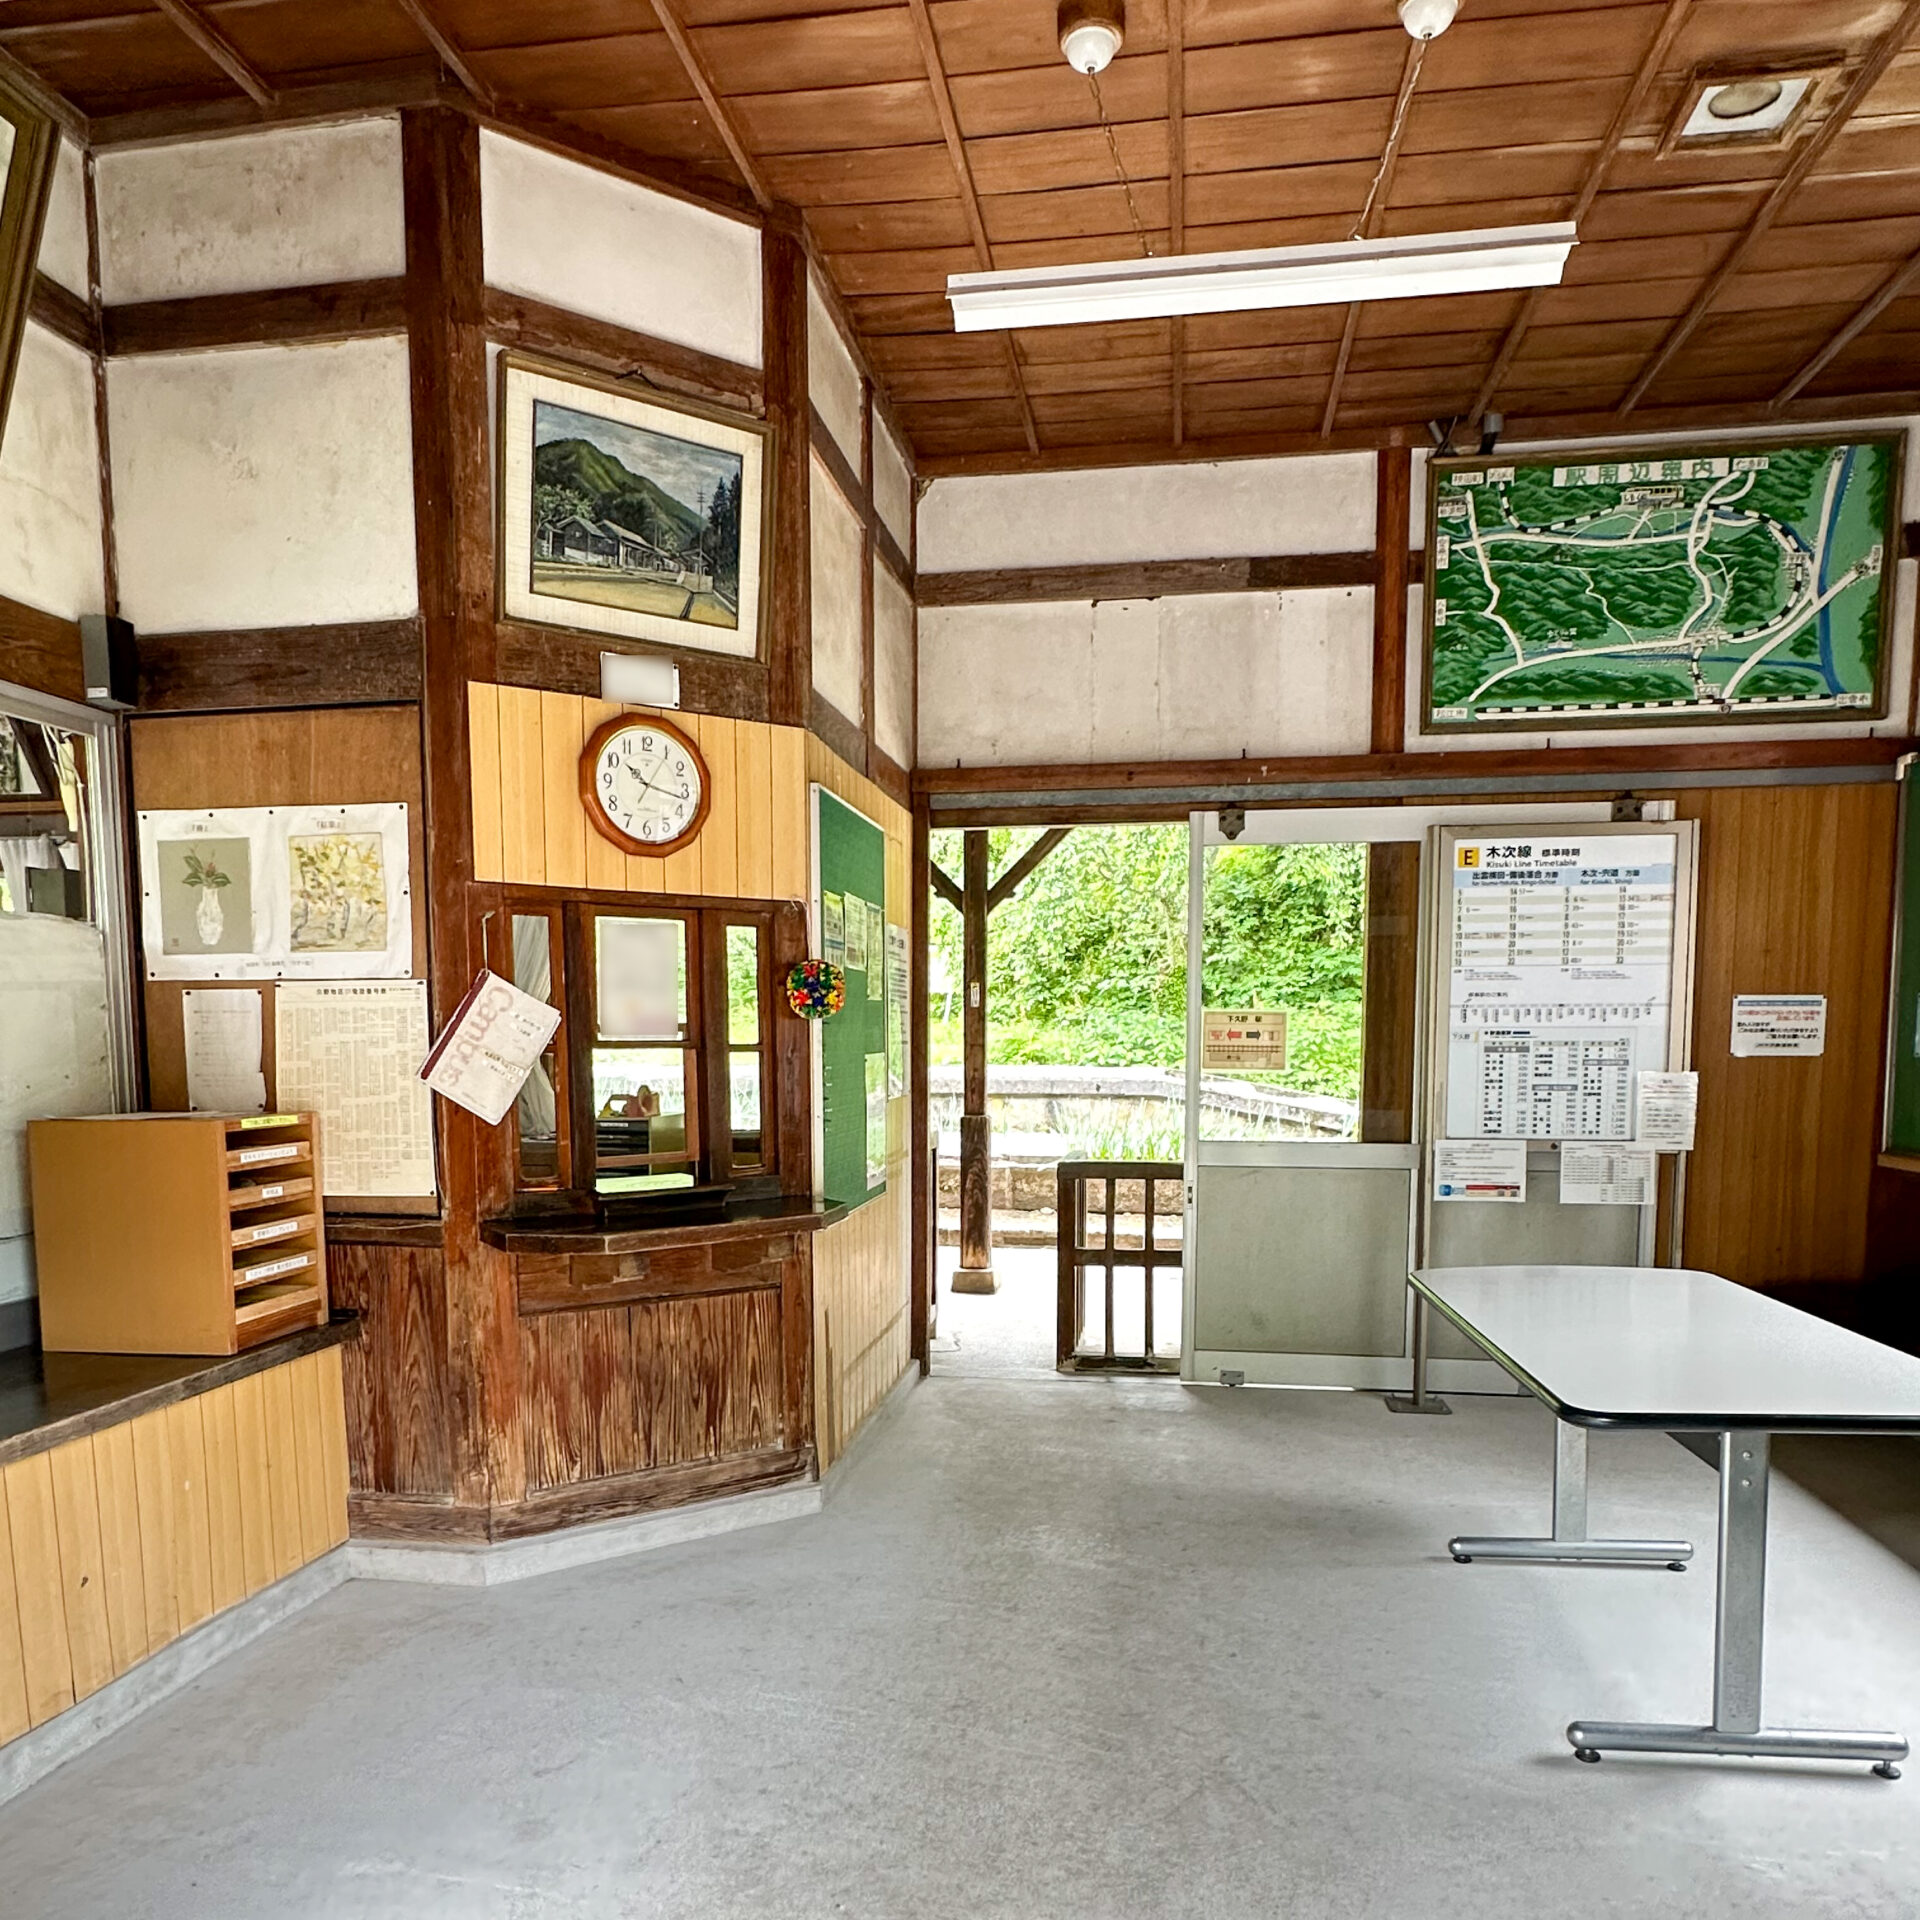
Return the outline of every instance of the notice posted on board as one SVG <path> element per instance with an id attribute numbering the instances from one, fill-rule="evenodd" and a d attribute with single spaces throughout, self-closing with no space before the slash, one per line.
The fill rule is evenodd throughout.
<path id="1" fill-rule="evenodd" d="M 1522 1203 L 1526 1200 L 1527 1144 L 1525 1140 L 1470 1139 L 1466 1140 L 1442 1140 L 1434 1144 L 1433 1196 L 1436 1201 Z"/>
<path id="2" fill-rule="evenodd" d="M 1813 1057 L 1824 1055 L 1827 1019 L 1827 996 L 1814 994 L 1734 994 L 1732 1004 L 1730 1051 L 1733 1057 Z"/>

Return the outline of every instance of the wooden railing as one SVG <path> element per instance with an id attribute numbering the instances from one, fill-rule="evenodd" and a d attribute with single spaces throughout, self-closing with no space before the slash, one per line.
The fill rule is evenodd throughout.
<path id="1" fill-rule="evenodd" d="M 1179 1195 L 1185 1172 L 1178 1162 L 1076 1160 L 1060 1162 L 1057 1175 L 1058 1267 L 1057 1366 L 1077 1369 L 1175 1370 L 1178 1361 L 1155 1357 L 1154 1282 L 1158 1271 L 1182 1268 L 1184 1246 L 1156 1246 L 1155 1221 L 1182 1217 Z M 1139 1351 L 1117 1351 L 1115 1332 L 1115 1271 L 1139 1269 L 1144 1297 Z M 1141 1186 L 1142 1246 L 1127 1249 L 1116 1244 L 1122 1184 L 1136 1182 Z M 1098 1350 L 1082 1350 L 1087 1318 L 1087 1276 L 1091 1269 L 1102 1277 L 1102 1338 Z M 1101 1227 L 1098 1242 L 1088 1243 L 1090 1220 Z M 1090 1210 L 1089 1188 L 1101 1188 Z M 1170 1184 L 1175 1194 L 1165 1197 L 1156 1191 Z"/>

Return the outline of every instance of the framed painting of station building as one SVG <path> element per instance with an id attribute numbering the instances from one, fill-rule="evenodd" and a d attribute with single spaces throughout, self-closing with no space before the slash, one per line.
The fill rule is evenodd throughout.
<path id="1" fill-rule="evenodd" d="M 499 403 L 499 605 L 503 618 L 743 658 L 758 658 L 767 555 L 770 428 L 753 418 L 627 387 L 546 363 L 502 356 Z"/>
<path id="2" fill-rule="evenodd" d="M 1433 460 L 1429 478 L 1423 733 L 1879 719 L 1886 714 L 1905 436 L 1865 433 L 1853 438 L 1808 438 Z"/>

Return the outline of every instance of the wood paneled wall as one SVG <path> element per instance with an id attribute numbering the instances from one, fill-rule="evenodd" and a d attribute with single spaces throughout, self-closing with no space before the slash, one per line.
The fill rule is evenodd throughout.
<path id="1" fill-rule="evenodd" d="M 323 1555 L 347 1538 L 347 1445 L 343 1418 L 341 1350 L 334 1346 L 9 1464 L 0 1474 L 0 1744 L 41 1725 L 198 1625 Z"/>
<path id="2" fill-rule="evenodd" d="M 711 773 L 713 796 L 709 817 L 694 844 L 665 858 L 625 854 L 591 827 L 580 798 L 578 764 L 586 743 L 599 724 L 630 708 L 581 696 L 487 683 L 469 685 L 476 879 L 483 881 L 603 890 L 764 899 L 806 898 L 809 850 L 805 803 L 805 737 L 799 729 L 683 712 L 666 716 L 697 740 Z"/>
<path id="3" fill-rule="evenodd" d="M 360 1336 L 344 1353 L 344 1385 L 353 1490 L 449 1502 L 453 1493 L 448 1397 L 448 1333 L 443 1253 L 438 1249 L 345 1243 L 328 1240 L 329 1293 L 335 1307 L 360 1317 Z"/>
<path id="4" fill-rule="evenodd" d="M 1687 1263 L 1752 1285 L 1813 1280 L 1859 1281 L 1866 1271 L 1869 1194 L 1877 1146 L 1890 953 L 1896 790 L 1891 781 L 1865 784 L 1695 790 L 1676 795 L 1680 815 L 1701 821 L 1694 1058 L 1700 1074 L 1700 1122 L 1689 1168 L 1684 1252 Z M 1729 1042 L 1733 994 L 1820 993 L 1828 996 L 1827 1050 L 1818 1058 L 1733 1059 Z"/>

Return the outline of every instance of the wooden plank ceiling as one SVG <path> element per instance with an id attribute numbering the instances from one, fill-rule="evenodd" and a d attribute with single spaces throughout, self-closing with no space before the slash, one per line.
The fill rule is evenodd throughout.
<path id="1" fill-rule="evenodd" d="M 1549 419 L 1645 426 L 1719 408 L 1792 415 L 1920 400 L 1920 0 L 1465 0 L 1453 30 L 1417 54 L 1387 0 L 1129 0 L 1126 48 L 1094 88 L 1060 60 L 1050 0 L 193 0 L 0 0 L 0 49 L 89 116 L 100 139 L 172 123 L 176 109 L 297 112 L 308 89 L 442 68 L 499 113 L 535 116 L 762 203 L 796 203 L 926 470 L 1353 442 L 1497 406 L 1513 431 Z M 1552 290 L 958 337 L 941 293 L 948 272 L 1571 218 L 1582 235 L 1564 285 Z M 1783 145 L 1712 152 L 1658 151 L 1696 68 L 1814 57 L 1838 62 L 1796 134 Z"/>

